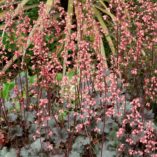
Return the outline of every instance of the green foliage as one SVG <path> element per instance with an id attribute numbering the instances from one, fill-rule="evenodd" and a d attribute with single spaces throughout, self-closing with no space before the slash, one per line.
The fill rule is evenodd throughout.
<path id="1" fill-rule="evenodd" d="M 68 72 L 67 75 L 69 79 L 73 79 L 72 78 L 75 74 L 76 73 L 72 70 Z"/>
<path id="2" fill-rule="evenodd" d="M 38 17 L 38 8 L 36 7 L 37 8 L 32 8 L 31 11 L 26 11 L 25 14 L 32 20 L 36 20 Z"/>
<path id="3" fill-rule="evenodd" d="M 61 81 L 63 76 L 62 73 L 57 73 L 57 77 L 56 75 L 58 81 Z"/>
<path id="4" fill-rule="evenodd" d="M 29 157 L 40 156 L 40 153 L 42 149 L 42 143 L 44 139 L 42 138 L 40 138 L 38 139 L 31 144 L 30 146 L 25 148 L 25 147 L 22 148 L 20 152 L 20 156 L 23 157 Z"/>
<path id="5" fill-rule="evenodd" d="M 12 122 L 16 121 L 17 117 L 17 115 L 13 113 L 9 113 L 7 117 L 9 122 Z"/>
<path id="6" fill-rule="evenodd" d="M 1 151 L 0 149 L 0 157 L 17 157 L 16 150 L 12 148 L 11 149 L 7 149 L 5 146 Z"/>
<path id="7" fill-rule="evenodd" d="M 59 113 L 59 117 L 58 117 L 60 121 L 64 121 L 67 115 L 67 111 L 66 111 Z"/>
<path id="8" fill-rule="evenodd" d="M 10 35 L 6 33 L 4 33 L 3 37 L 3 41 L 2 39 L 3 43 L 4 47 L 5 46 L 6 51 L 9 51 L 14 52 L 16 49 L 16 43 L 15 42 L 16 42 L 17 38 L 15 34 L 11 33 L 13 34 Z M 12 57 L 12 53 L 7 53 L 7 55 L 9 58 Z M 3 32 L 1 30 L 0 35 L 1 37 Z M 10 39 L 14 41 L 12 44 L 10 41 Z"/>
<path id="9" fill-rule="evenodd" d="M 54 134 L 54 136 L 52 136 L 52 140 L 55 144 L 58 149 L 60 145 L 62 143 L 66 143 L 67 142 L 68 134 L 66 130 L 67 129 L 62 128 L 64 129 L 54 128 L 53 127 L 52 131 Z"/>
<path id="10" fill-rule="evenodd" d="M 10 82 L 8 82 L 3 84 L 3 89 L 1 95 L 2 93 L 2 98 L 6 99 L 6 101 L 9 97 L 9 94 L 12 89 L 13 89 L 15 85 L 14 81 Z"/>
<path id="11" fill-rule="evenodd" d="M 34 76 L 29 76 L 29 83 L 32 84 L 34 83 L 37 77 L 36 75 L 32 75 Z"/>
<path id="12" fill-rule="evenodd" d="M 90 139 L 88 137 L 78 136 L 75 141 L 72 147 L 72 150 L 70 154 L 70 157 L 75 157 L 73 156 L 80 157 L 81 157 L 82 153 L 83 155 L 84 148 L 85 146 L 90 144 Z"/>
<path id="13" fill-rule="evenodd" d="M 39 4 L 41 1 L 42 0 L 30 0 L 32 1 L 28 1 L 27 5 Z"/>
<path id="14" fill-rule="evenodd" d="M 102 155 L 104 157 L 115 157 L 116 156 L 115 152 L 107 149 L 108 145 L 108 142 L 107 144 L 105 143 L 103 144 Z M 101 151 L 99 151 L 99 154 L 98 152 L 97 157 L 101 157 Z"/>
<path id="15" fill-rule="evenodd" d="M 27 122 L 32 122 L 33 124 L 35 117 L 35 112 L 27 112 L 29 111 L 25 112 L 25 118 Z"/>
<path id="16" fill-rule="evenodd" d="M 20 125 L 17 125 L 12 128 L 10 128 L 9 132 L 11 136 L 11 139 L 15 139 L 17 137 L 22 137 L 23 135 L 23 130 Z"/>

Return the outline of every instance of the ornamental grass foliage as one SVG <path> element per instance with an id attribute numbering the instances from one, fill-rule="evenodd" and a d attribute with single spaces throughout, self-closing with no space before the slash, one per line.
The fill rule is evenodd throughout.
<path id="1" fill-rule="evenodd" d="M 67 0 L 63 1 L 57 0 L 23 0 L 21 1 L 11 0 L 0 1 L 0 94 L 0 157 L 113 157 L 157 157 L 157 85 L 157 2 L 152 0 Z"/>

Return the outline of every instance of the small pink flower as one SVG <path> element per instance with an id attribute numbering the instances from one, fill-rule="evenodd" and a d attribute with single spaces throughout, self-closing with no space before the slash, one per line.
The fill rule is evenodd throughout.
<path id="1" fill-rule="evenodd" d="M 82 131 L 80 130 L 83 128 L 83 124 L 79 124 L 74 128 L 76 128 L 76 132 Z"/>
<path id="2" fill-rule="evenodd" d="M 123 128 L 120 128 L 117 133 L 117 138 L 121 138 L 125 131 Z"/>
<path id="3" fill-rule="evenodd" d="M 131 74 L 133 75 L 137 75 L 137 69 L 133 69 L 132 71 L 131 69 Z"/>
<path id="4" fill-rule="evenodd" d="M 15 55 L 18 57 L 22 54 L 18 51 L 15 51 L 14 54 Z"/>
<path id="5" fill-rule="evenodd" d="M 96 127 L 94 130 L 95 132 L 100 133 L 100 129 Z"/>
<path id="6" fill-rule="evenodd" d="M 42 106 L 46 106 L 44 105 L 48 103 L 48 99 L 40 99 L 40 104 L 38 105 Z"/>

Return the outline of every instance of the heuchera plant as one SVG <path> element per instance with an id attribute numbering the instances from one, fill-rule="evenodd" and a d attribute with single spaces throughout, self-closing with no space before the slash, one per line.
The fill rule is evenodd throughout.
<path id="1" fill-rule="evenodd" d="M 114 0 L 106 1 L 100 0 L 96 1 L 88 0 L 71 0 L 67 1 L 67 9 L 63 7 L 63 1 L 55 0 L 50 0 L 39 2 L 33 2 L 36 6 L 29 6 L 29 0 L 24 0 L 17 4 L 15 0 L 7 0 L 1 9 L 7 10 L 6 16 L 1 18 L 3 26 L 1 31 L 0 54 L 0 127 L 0 156 L 9 157 L 7 156 L 28 157 L 41 156 L 50 157 L 54 156 L 69 157 L 109 157 L 115 156 L 119 157 L 126 156 L 135 157 L 139 156 L 144 157 L 153 157 L 157 156 L 157 134 L 156 125 L 157 109 L 156 105 L 157 81 L 156 47 L 157 43 L 157 3 L 150 0 Z M 25 7 L 37 7 L 35 11 L 38 15 L 35 19 Z"/>

